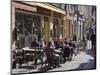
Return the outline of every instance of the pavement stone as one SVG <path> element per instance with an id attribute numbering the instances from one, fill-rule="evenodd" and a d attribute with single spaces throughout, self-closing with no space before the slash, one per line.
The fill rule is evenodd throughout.
<path id="1" fill-rule="evenodd" d="M 82 51 L 76 56 L 74 56 L 76 57 L 71 60 L 73 61 L 67 61 L 63 64 L 60 64 L 61 67 L 55 68 L 50 70 L 45 71 L 48 72 L 47 71 L 49 72 L 56 71 L 62 71 L 67 70 L 65 71 L 74 70 L 80 70 L 91 69 L 95 69 L 96 68 L 95 63 L 94 57 L 91 55 L 87 53 L 89 53 L 88 49 L 87 51 L 85 50 L 83 51 Z M 29 73 L 40 72 L 46 72 L 44 71 L 42 71 L 43 69 L 40 71 L 37 69 L 14 69 L 13 68 L 12 73 L 16 74 L 19 73 Z"/>

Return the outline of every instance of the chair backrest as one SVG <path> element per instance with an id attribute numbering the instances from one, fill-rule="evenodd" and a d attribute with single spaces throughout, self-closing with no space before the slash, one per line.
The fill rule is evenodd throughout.
<path id="1" fill-rule="evenodd" d="M 44 50 L 43 52 L 42 48 L 36 48 L 35 51 L 36 49 L 35 54 L 36 58 L 42 58 L 44 55 Z M 37 49 L 38 49 L 38 50 L 37 51 Z"/>
<path id="2" fill-rule="evenodd" d="M 22 50 L 24 49 L 16 49 L 15 51 L 15 55 L 18 56 L 22 56 L 24 51 Z"/>

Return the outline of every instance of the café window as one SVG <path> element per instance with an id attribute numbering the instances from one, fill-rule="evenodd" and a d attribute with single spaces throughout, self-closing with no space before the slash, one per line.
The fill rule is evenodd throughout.
<path id="1" fill-rule="evenodd" d="M 33 39 L 35 34 L 37 37 L 34 37 L 38 39 L 38 42 L 41 38 L 41 17 L 36 15 L 31 14 L 27 14 L 18 12 L 14 13 L 16 14 L 15 17 L 15 23 L 16 35 L 17 33 L 16 38 L 17 38 L 16 41 L 16 46 L 19 48 L 25 47 L 25 37 L 27 36 L 24 36 L 28 33 L 31 37 L 32 36 L 30 41 L 32 41 L 32 37 Z"/>
<path id="2" fill-rule="evenodd" d="M 16 12 L 16 16 L 14 17 L 16 17 L 15 24 L 17 31 L 17 36 L 19 34 L 23 34 L 23 16 L 24 18 L 23 14 L 17 13 Z"/>
<path id="3" fill-rule="evenodd" d="M 41 39 L 41 17 L 36 15 L 34 15 L 33 18 L 32 26 L 32 30 L 33 34 L 37 36 L 36 38 L 37 38 L 39 42 Z"/>
<path id="4" fill-rule="evenodd" d="M 33 20 L 32 15 L 25 14 L 24 17 L 24 33 L 29 32 L 31 35 L 32 33 L 32 24 Z"/>

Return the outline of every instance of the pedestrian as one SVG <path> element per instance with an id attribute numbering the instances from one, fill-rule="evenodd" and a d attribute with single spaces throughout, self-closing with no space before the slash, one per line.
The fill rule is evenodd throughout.
<path id="1" fill-rule="evenodd" d="M 91 26 L 88 30 L 87 35 L 87 49 L 92 49 L 92 47 L 91 36 L 93 33 L 93 29 L 92 31 Z"/>
<path id="2" fill-rule="evenodd" d="M 95 55 L 96 47 L 96 34 L 94 32 L 91 36 L 91 39 L 90 37 L 92 44 L 92 49 Z"/>

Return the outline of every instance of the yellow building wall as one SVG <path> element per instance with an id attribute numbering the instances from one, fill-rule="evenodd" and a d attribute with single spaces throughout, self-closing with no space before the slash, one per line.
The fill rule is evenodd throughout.
<path id="1" fill-rule="evenodd" d="M 69 36 L 69 18 L 68 20 L 65 16 L 64 25 L 63 30 L 64 28 L 63 33 L 63 38 L 67 38 L 68 40 Z"/>
<path id="2" fill-rule="evenodd" d="M 43 37 L 46 43 L 48 43 L 48 42 L 50 39 L 50 28 L 49 17 L 48 20 L 44 20 L 44 27 L 43 32 L 44 30 L 44 36 Z"/>
<path id="3" fill-rule="evenodd" d="M 72 20 L 67 18 L 68 17 L 65 17 L 64 24 L 63 30 L 64 28 L 63 33 L 63 38 L 70 39 L 68 38 L 73 38 L 73 29 Z"/>

